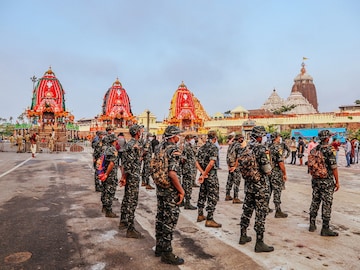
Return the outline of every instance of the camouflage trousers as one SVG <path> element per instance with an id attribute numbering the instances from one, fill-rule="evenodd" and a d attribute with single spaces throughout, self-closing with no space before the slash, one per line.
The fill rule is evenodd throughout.
<path id="1" fill-rule="evenodd" d="M 130 230 L 134 229 L 134 225 L 135 211 L 138 204 L 138 200 L 139 188 L 140 178 L 139 174 L 134 174 L 132 175 L 128 174 L 125 187 L 124 195 L 121 206 L 121 213 L 120 222 L 126 222 L 128 225 L 128 229 Z"/>
<path id="2" fill-rule="evenodd" d="M 238 198 L 239 188 L 241 181 L 241 175 L 240 171 L 236 169 L 235 171 L 231 172 L 228 173 L 228 176 L 226 186 L 226 195 L 230 195 L 232 188 L 234 189 L 234 198 Z"/>
<path id="3" fill-rule="evenodd" d="M 246 228 L 249 226 L 250 220 L 255 209 L 255 220 L 254 229 L 257 234 L 261 234 L 265 232 L 265 221 L 267 213 L 268 213 L 269 191 L 268 185 L 260 183 L 264 181 L 263 179 L 258 182 L 251 187 L 251 192 L 248 190 L 246 191 L 243 206 L 243 212 L 241 216 L 240 223 L 240 228 Z"/>
<path id="4" fill-rule="evenodd" d="M 178 195 L 177 192 L 170 192 L 170 189 L 168 194 L 157 195 L 157 210 L 155 227 L 156 245 L 156 249 L 166 252 L 172 252 L 172 247 L 171 243 L 173 238 L 173 233 L 178 221 L 180 210 L 178 206 L 175 201 Z"/>
<path id="5" fill-rule="evenodd" d="M 102 191 L 103 186 L 102 186 L 101 182 L 98 177 L 98 175 L 95 169 L 94 176 L 95 190 L 98 191 Z"/>
<path id="6" fill-rule="evenodd" d="M 283 178 L 283 174 L 280 169 L 274 168 L 269 178 L 270 186 L 270 192 L 269 201 L 273 193 L 273 200 L 276 210 L 280 209 L 281 200 L 281 196 L 282 190 L 284 183 Z"/>
<path id="7" fill-rule="evenodd" d="M 207 213 L 207 220 L 212 220 L 213 218 L 213 214 L 215 210 L 217 203 L 219 199 L 219 183 L 217 174 L 216 170 L 211 170 L 208 175 L 208 178 L 205 178 L 204 182 L 200 185 L 199 195 L 197 204 L 199 215 L 203 215 L 203 210 L 205 206 L 206 201 L 207 203 L 206 209 Z"/>
<path id="8" fill-rule="evenodd" d="M 142 175 L 142 182 L 146 183 L 148 185 L 150 184 L 149 180 L 150 176 L 150 159 L 144 159 L 143 163 L 142 172 L 141 177 Z"/>
<path id="9" fill-rule="evenodd" d="M 196 176 L 196 173 L 192 172 L 187 172 L 189 173 L 184 173 L 182 177 L 182 186 L 185 192 L 185 197 L 183 198 L 187 201 L 190 201 L 191 199 L 193 183 Z"/>
<path id="10" fill-rule="evenodd" d="M 118 181 L 117 177 L 109 177 L 111 178 L 107 178 L 103 183 L 102 181 L 102 190 L 101 199 L 103 207 L 108 211 L 112 211 L 112 205 L 116 190 L 118 182 Z"/>
<path id="11" fill-rule="evenodd" d="M 321 202 L 322 204 L 322 217 L 323 221 L 330 221 L 334 189 L 335 187 L 335 183 L 333 179 L 312 179 L 312 201 L 310 207 L 310 217 L 315 218 L 316 218 Z"/>

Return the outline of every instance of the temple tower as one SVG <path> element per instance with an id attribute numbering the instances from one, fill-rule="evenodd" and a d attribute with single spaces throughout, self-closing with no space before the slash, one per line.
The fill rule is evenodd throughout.
<path id="1" fill-rule="evenodd" d="M 304 61 L 301 65 L 302 67 L 299 74 L 294 78 L 294 84 L 292 88 L 291 93 L 298 92 L 300 92 L 309 102 L 314 108 L 318 113 L 318 106 L 317 95 L 315 86 L 313 82 L 313 78 L 306 72 Z"/>

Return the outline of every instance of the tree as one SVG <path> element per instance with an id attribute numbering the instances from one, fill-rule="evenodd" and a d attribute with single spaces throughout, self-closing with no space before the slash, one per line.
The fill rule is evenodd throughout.
<path id="1" fill-rule="evenodd" d="M 231 110 L 226 111 L 224 112 L 224 116 L 227 117 L 231 116 Z"/>
<path id="2" fill-rule="evenodd" d="M 360 104 L 360 100 L 356 100 L 355 103 L 356 104 Z"/>
<path id="3" fill-rule="evenodd" d="M 279 115 L 285 112 L 290 111 L 296 107 L 298 105 L 293 105 L 295 104 L 288 106 L 286 106 L 284 105 L 277 109 L 271 111 L 275 114 L 278 115 Z"/>

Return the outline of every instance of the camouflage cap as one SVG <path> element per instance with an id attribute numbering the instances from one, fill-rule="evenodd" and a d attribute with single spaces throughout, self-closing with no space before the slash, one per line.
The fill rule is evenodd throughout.
<path id="1" fill-rule="evenodd" d="M 325 139 L 330 137 L 331 135 L 329 130 L 322 130 L 318 132 L 318 136 L 321 141 L 325 140 Z"/>
<path id="2" fill-rule="evenodd" d="M 217 138 L 217 134 L 216 131 L 210 130 L 207 135 L 208 140 L 209 139 L 212 139 Z"/>
<path id="3" fill-rule="evenodd" d="M 253 127 L 253 128 L 251 132 L 251 136 L 255 138 L 258 137 L 262 137 L 266 135 L 266 132 L 264 126 L 257 126 Z"/>
<path id="4" fill-rule="evenodd" d="M 137 132 L 141 130 L 141 128 L 142 128 L 144 127 L 137 124 L 135 124 L 133 125 L 129 128 L 130 135 L 133 137 L 135 136 Z"/>
<path id="5" fill-rule="evenodd" d="M 106 128 L 106 131 L 114 130 L 114 127 L 112 125 L 108 125 Z"/>
<path id="6" fill-rule="evenodd" d="M 176 136 L 176 135 L 181 133 L 184 131 L 180 130 L 177 126 L 168 126 L 165 130 L 164 134 L 165 138 L 170 138 Z"/>
<path id="7" fill-rule="evenodd" d="M 273 132 L 271 135 L 271 139 L 275 139 L 280 136 L 281 136 L 280 133 L 276 132 Z"/>
<path id="8" fill-rule="evenodd" d="M 118 139 L 116 135 L 114 134 L 108 134 L 110 135 L 106 135 L 103 139 L 103 142 L 107 144 L 110 144 Z"/>
<path id="9" fill-rule="evenodd" d="M 235 140 L 239 140 L 240 138 L 244 138 L 244 135 L 242 134 L 236 134 L 235 136 Z"/>

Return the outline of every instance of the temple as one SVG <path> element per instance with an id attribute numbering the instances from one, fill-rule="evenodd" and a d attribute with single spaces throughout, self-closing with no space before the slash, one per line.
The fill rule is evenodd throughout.
<path id="1" fill-rule="evenodd" d="M 46 138 L 51 133 L 54 135 L 57 142 L 64 142 L 77 136 L 77 129 L 74 123 L 74 117 L 70 112 L 66 110 L 65 101 L 65 92 L 61 84 L 50 67 L 40 79 L 33 78 L 34 85 L 31 106 L 26 112 L 27 117 L 30 119 L 31 125 L 31 129 L 38 132 L 40 136 Z"/>
<path id="2" fill-rule="evenodd" d="M 204 122 L 210 119 L 200 102 L 194 95 L 186 86 L 183 81 L 177 89 L 174 94 L 171 101 L 170 105 L 169 114 L 166 122 L 171 125 L 175 125 L 182 129 L 186 131 L 191 131 L 198 132 L 204 127 Z"/>
<path id="3" fill-rule="evenodd" d="M 133 114 L 131 110 L 130 100 L 128 95 L 125 89 L 123 88 L 121 83 L 118 77 L 111 87 L 106 92 L 103 100 L 102 111 L 101 115 L 97 119 L 101 124 L 103 126 L 112 125 L 116 128 L 125 128 L 131 125 L 136 122 L 136 118 Z"/>

